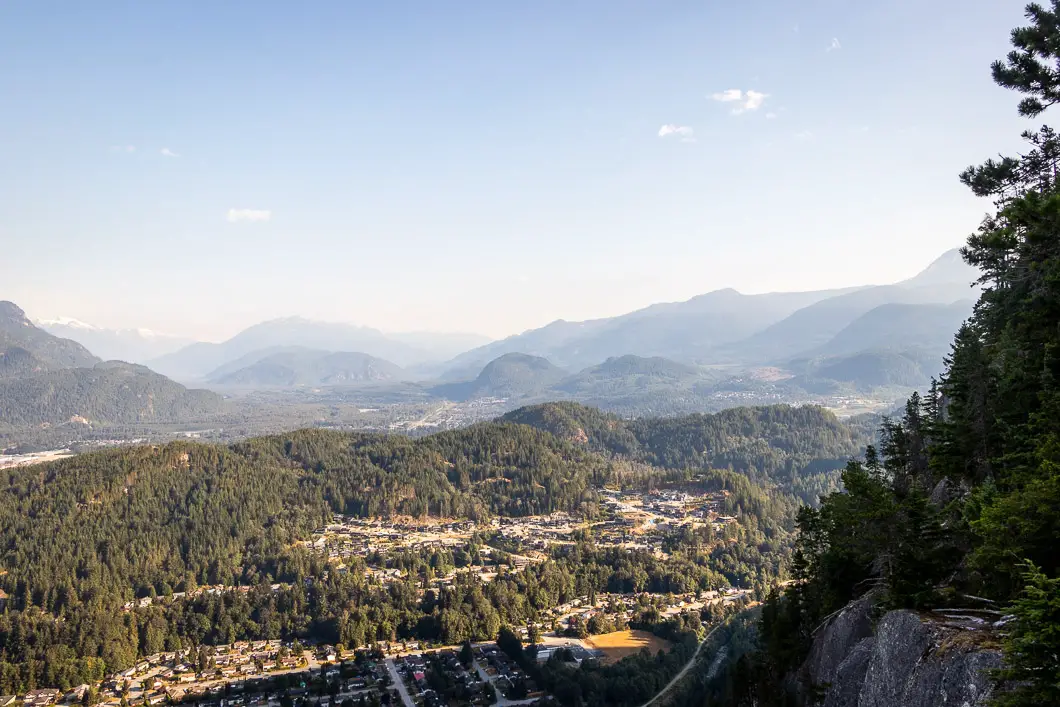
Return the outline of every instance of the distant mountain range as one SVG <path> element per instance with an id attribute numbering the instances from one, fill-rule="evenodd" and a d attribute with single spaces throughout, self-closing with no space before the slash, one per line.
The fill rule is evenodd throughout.
<path id="1" fill-rule="evenodd" d="M 973 301 L 979 294 L 971 285 L 979 275 L 953 250 L 940 257 L 917 276 L 896 284 L 811 292 L 744 295 L 730 289 L 716 291 L 679 303 L 654 305 L 619 317 L 578 322 L 560 321 L 467 351 L 449 361 L 441 377 L 452 380 L 464 377 L 502 354 L 516 352 L 541 356 L 562 367 L 580 369 L 611 357 L 632 354 L 644 357 L 659 356 L 690 363 L 762 365 L 779 363 L 821 348 L 861 316 L 878 307 L 890 304 L 950 304 L 960 301 Z M 944 339 L 950 340 L 955 329 L 941 333 Z"/>
<path id="2" fill-rule="evenodd" d="M 76 341 L 104 360 L 116 360 L 141 364 L 158 357 L 178 350 L 194 342 L 190 339 L 170 336 L 145 329 L 110 329 L 102 328 L 70 318 L 56 318 L 48 320 L 39 320 L 35 322 L 38 327 L 56 336 Z"/>
<path id="3" fill-rule="evenodd" d="M 959 325 L 972 313 L 977 273 L 951 250 L 912 278 L 895 284 L 798 293 L 742 294 L 728 288 L 676 303 L 657 304 L 617 317 L 579 322 L 560 321 L 492 343 L 472 334 L 387 334 L 372 328 L 293 317 L 262 322 L 221 343 L 192 343 L 139 330 L 109 331 L 71 320 L 49 320 L 36 327 L 15 304 L 0 302 L 0 424 L 53 424 L 74 417 L 113 422 L 172 420 L 220 409 L 221 398 L 209 392 L 190 391 L 165 376 L 232 391 L 299 389 L 341 388 L 344 401 L 360 386 L 372 386 L 374 399 L 385 399 L 390 388 L 403 399 L 502 400 L 511 406 L 553 399 L 579 401 L 629 415 L 688 413 L 731 405 L 797 401 L 822 395 L 901 395 L 926 384 L 942 370 L 942 360 Z M 95 352 L 139 361 L 154 351 L 176 348 L 148 362 L 162 376 L 142 366 L 101 363 Z M 65 339 L 48 332 L 69 333 Z"/>
<path id="4" fill-rule="evenodd" d="M 279 348 L 295 346 L 331 352 L 357 352 L 393 362 L 400 367 L 444 359 L 465 346 L 489 340 L 477 335 L 416 333 L 389 335 L 375 329 L 344 323 L 320 322 L 297 316 L 264 322 L 253 326 L 222 343 L 194 343 L 179 350 L 148 362 L 152 368 L 180 380 L 203 380 L 213 372 L 237 359 L 263 351 L 274 351 Z"/>
<path id="5" fill-rule="evenodd" d="M 79 343 L 55 336 L 34 325 L 20 308 L 10 302 L 0 302 L 0 428 L 65 424 L 164 422 L 204 416 L 220 410 L 223 399 L 214 393 L 202 390 L 190 390 L 144 367 L 117 361 L 103 362 Z"/>

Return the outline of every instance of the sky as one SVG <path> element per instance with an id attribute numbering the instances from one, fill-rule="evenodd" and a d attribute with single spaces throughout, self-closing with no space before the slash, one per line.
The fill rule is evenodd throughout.
<path id="1" fill-rule="evenodd" d="M 221 340 L 261 320 L 293 315 L 372 326 L 387 331 L 466 331 L 500 337 L 551 322 L 609 316 L 726 287 L 749 293 L 893 282 L 911 276 L 973 232 L 990 205 L 972 196 L 956 179 L 962 168 L 1019 147 L 1018 133 L 1036 126 L 1016 115 L 1017 96 L 990 82 L 989 63 L 1007 53 L 1009 30 L 1023 23 L 1022 1 L 1000 0 L 698 0 L 421 1 L 289 0 L 73 3 L 44 0 L 9 0 L 0 6 L 0 292 L 38 319 L 67 315 L 103 327 L 139 327 L 206 340 Z"/>

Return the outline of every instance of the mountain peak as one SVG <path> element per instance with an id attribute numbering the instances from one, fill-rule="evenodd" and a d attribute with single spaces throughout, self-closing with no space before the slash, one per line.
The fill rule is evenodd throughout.
<path id="1" fill-rule="evenodd" d="M 59 316 L 51 319 L 36 320 L 35 324 L 40 327 L 59 326 L 90 331 L 97 330 L 97 326 L 69 317 Z"/>
<path id="2" fill-rule="evenodd" d="M 911 286 L 915 287 L 962 282 L 967 282 L 970 288 L 979 276 L 979 271 L 964 261 L 959 248 L 954 248 L 944 253 L 933 261 L 923 270 L 911 278 L 896 284 L 903 286 Z"/>
<path id="3" fill-rule="evenodd" d="M 8 301 L 0 301 L 0 317 L 5 319 L 16 320 L 20 322 L 30 323 L 23 310 L 12 302 Z"/>

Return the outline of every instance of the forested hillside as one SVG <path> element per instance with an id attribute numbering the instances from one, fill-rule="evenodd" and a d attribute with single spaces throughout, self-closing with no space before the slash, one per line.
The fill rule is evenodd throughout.
<path id="1" fill-rule="evenodd" d="M 0 425 L 20 426 L 64 423 L 73 418 L 82 418 L 89 422 L 130 423 L 143 422 L 162 422 L 204 417 L 221 409 L 222 397 L 206 390 L 191 390 L 143 367 L 114 361 L 96 364 L 93 368 L 71 368 L 42 372 L 22 367 L 20 376 L 0 378 Z"/>
<path id="2" fill-rule="evenodd" d="M 758 483 L 775 483 L 798 494 L 806 503 L 815 503 L 819 494 L 834 490 L 838 471 L 870 441 L 865 432 L 842 423 L 830 412 L 815 406 L 793 407 L 784 405 L 748 408 L 735 408 L 708 415 L 698 414 L 675 418 L 647 418 L 627 420 L 570 401 L 526 407 L 509 413 L 503 419 L 534 426 L 599 451 L 627 457 L 664 469 L 730 469 Z"/>
<path id="3" fill-rule="evenodd" d="M 602 434 L 616 419 L 580 405 L 558 407 L 581 419 L 596 439 L 559 437 L 543 429 L 505 420 L 419 438 L 309 430 L 250 440 L 227 447 L 186 442 L 105 450 L 45 465 L 7 469 L 0 474 L 0 586 L 10 597 L 0 621 L 0 691 L 24 690 L 29 685 L 70 685 L 129 664 L 139 655 L 190 642 L 228 642 L 238 637 L 299 636 L 351 642 L 398 635 L 451 640 L 495 638 L 499 625 L 522 622 L 538 611 L 586 591 L 647 585 L 658 591 L 709 589 L 736 582 L 762 590 L 779 575 L 788 553 L 797 502 L 779 481 L 830 466 L 847 442 L 843 427 L 824 411 L 777 408 L 730 413 L 723 418 L 699 416 Z M 417 599 L 414 578 L 385 590 L 370 583 L 358 565 L 347 575 L 327 574 L 324 558 L 292 545 L 338 513 L 365 516 L 406 515 L 479 518 L 552 512 L 596 513 L 598 486 L 697 486 L 728 491 L 722 511 L 742 519 L 730 542 L 710 543 L 709 534 L 675 538 L 670 559 L 662 561 L 647 551 L 621 555 L 591 546 L 555 550 L 552 559 L 528 573 L 454 589 L 426 604 Z M 118 608 L 133 598 L 191 590 L 205 584 L 256 586 L 248 595 L 211 596 L 123 613 Z M 541 418 L 548 414 L 542 407 L 512 417 Z M 665 445 L 685 446 L 668 457 Z M 431 562 L 468 562 L 451 558 Z"/>
<path id="4" fill-rule="evenodd" d="M 869 449 L 864 461 L 851 462 L 843 474 L 844 492 L 829 495 L 818 509 L 806 508 L 799 515 L 799 539 L 792 569 L 798 582 L 770 602 L 763 614 L 760 649 L 733 666 L 724 705 L 790 705 L 829 686 L 801 684 L 795 675 L 822 623 L 850 601 L 865 596 L 877 610 L 955 608 L 982 619 L 966 640 L 1005 648 L 994 704 L 1025 707 L 1060 704 L 1060 472 L 1060 192 L 1060 139 L 1050 127 L 1024 133 L 1026 152 L 966 169 L 960 180 L 978 196 L 990 198 L 996 207 L 961 251 L 965 261 L 981 270 L 984 289 L 972 316 L 954 338 L 945 373 L 926 397 L 912 396 L 899 419 L 885 423 L 881 445 Z M 1028 5 L 1029 26 L 1012 32 L 1013 52 L 993 65 L 994 81 L 1023 94 L 1018 111 L 1029 119 L 1040 115 L 1060 98 L 1060 0 L 1047 7 Z"/>

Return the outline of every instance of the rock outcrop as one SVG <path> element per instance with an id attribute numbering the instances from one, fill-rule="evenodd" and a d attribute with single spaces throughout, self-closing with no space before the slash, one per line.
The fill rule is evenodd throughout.
<path id="1" fill-rule="evenodd" d="M 837 707 L 978 707 L 986 705 L 992 692 L 991 670 L 1000 666 L 1001 658 L 987 627 L 980 629 L 956 628 L 911 611 L 892 611 L 883 615 L 873 629 L 871 601 L 863 599 L 852 603 L 820 629 L 799 675 L 805 702 Z"/>

